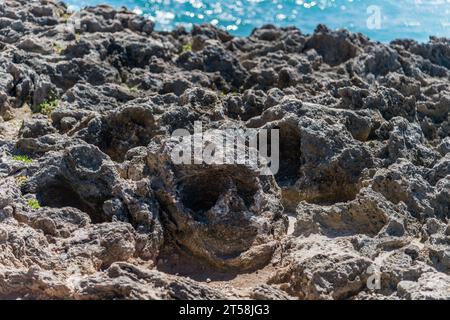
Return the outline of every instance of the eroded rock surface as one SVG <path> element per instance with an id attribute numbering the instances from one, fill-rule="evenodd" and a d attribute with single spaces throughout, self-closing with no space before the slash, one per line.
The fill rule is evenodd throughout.
<path id="1" fill-rule="evenodd" d="M 0 2 L 0 299 L 230 299 L 450 299 L 450 39 L 434 38 L 424 45 L 411 40 L 396 40 L 389 44 L 375 43 L 363 35 L 331 30 L 321 24 L 311 36 L 295 28 L 279 28 L 269 25 L 254 30 L 248 38 L 237 38 L 210 25 L 194 26 L 191 32 L 180 28 L 168 33 L 153 31 L 154 23 L 125 9 L 116 10 L 107 6 L 89 7 L 73 14 L 63 5 L 50 0 L 7 0 Z M 171 157 L 177 142 L 170 134 L 178 128 L 193 133 L 196 123 L 202 123 L 204 129 L 279 129 L 280 169 L 275 175 L 265 176 L 248 164 L 178 164 Z"/>

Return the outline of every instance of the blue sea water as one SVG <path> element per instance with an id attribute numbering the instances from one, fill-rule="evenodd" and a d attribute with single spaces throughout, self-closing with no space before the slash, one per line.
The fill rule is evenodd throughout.
<path id="1" fill-rule="evenodd" d="M 138 13 L 146 15 L 155 21 L 157 30 L 171 30 L 177 25 L 183 25 L 189 28 L 192 24 L 211 23 L 227 30 L 234 35 L 243 36 L 249 35 L 253 28 L 269 23 L 281 26 L 295 25 L 305 33 L 311 33 L 319 23 L 325 24 L 333 29 L 346 28 L 352 31 L 364 33 L 372 39 L 385 42 L 398 38 L 411 38 L 420 41 L 427 41 L 429 35 L 450 37 L 450 0 L 317 0 L 313 1 L 301 0 L 66 0 L 70 7 L 75 10 L 85 6 L 106 3 L 116 7 L 125 6 Z"/>

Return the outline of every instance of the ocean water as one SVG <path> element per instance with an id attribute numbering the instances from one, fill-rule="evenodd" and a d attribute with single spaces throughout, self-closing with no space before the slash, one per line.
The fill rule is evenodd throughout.
<path id="1" fill-rule="evenodd" d="M 388 42 L 396 38 L 410 38 L 420 41 L 427 41 L 430 35 L 450 37 L 450 0 L 319 0 L 313 1 L 299 0 L 172 0 L 66 0 L 72 10 L 76 10 L 82 7 L 103 3 L 118 7 L 125 6 L 136 12 L 147 16 L 155 21 L 157 30 L 172 30 L 177 24 L 190 28 L 193 24 L 210 23 L 227 30 L 231 33 L 238 36 L 248 36 L 254 28 L 270 23 L 280 26 L 296 25 L 305 33 L 311 33 L 320 22 L 334 29 L 346 28 L 352 31 L 364 33 L 372 39 L 384 42 Z"/>

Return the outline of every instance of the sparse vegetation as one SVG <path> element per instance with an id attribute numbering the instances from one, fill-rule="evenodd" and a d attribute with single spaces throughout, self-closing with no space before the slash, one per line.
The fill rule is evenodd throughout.
<path id="1" fill-rule="evenodd" d="M 139 91 L 139 85 L 128 85 L 127 83 L 127 87 L 130 92 L 135 93 Z"/>
<path id="2" fill-rule="evenodd" d="M 24 155 L 16 155 L 11 158 L 16 161 L 20 161 L 24 163 L 32 163 L 33 161 L 33 159 L 28 156 Z"/>
<path id="3" fill-rule="evenodd" d="M 56 54 L 61 55 L 62 53 L 66 48 L 64 47 L 59 43 L 54 43 L 53 45 L 54 51 Z"/>
<path id="4" fill-rule="evenodd" d="M 192 51 L 192 43 L 188 43 L 188 44 L 183 45 L 182 49 L 182 53 L 190 51 Z"/>
<path id="5" fill-rule="evenodd" d="M 236 96 L 238 93 L 236 91 L 232 91 L 228 92 L 224 90 L 223 89 L 220 93 L 220 96 L 228 96 L 226 95 Z"/>
<path id="6" fill-rule="evenodd" d="M 18 176 L 15 178 L 18 185 L 21 186 L 27 182 L 28 181 L 28 177 L 24 176 L 25 175 L 22 175 Z"/>
<path id="7" fill-rule="evenodd" d="M 78 32 L 75 33 L 75 38 L 76 42 L 79 42 L 81 39 L 81 34 Z"/>
<path id="8" fill-rule="evenodd" d="M 61 19 L 63 19 L 64 23 L 67 23 L 70 18 L 72 15 L 71 13 L 67 12 L 61 12 L 60 15 Z"/>
<path id="9" fill-rule="evenodd" d="M 51 98 L 47 100 L 38 105 L 35 111 L 45 115 L 50 115 L 52 111 L 56 109 L 59 105 L 59 100 L 55 98 Z"/>
<path id="10" fill-rule="evenodd" d="M 27 202 L 28 206 L 33 209 L 37 209 L 41 208 L 41 206 L 38 200 L 36 199 L 29 199 Z"/>

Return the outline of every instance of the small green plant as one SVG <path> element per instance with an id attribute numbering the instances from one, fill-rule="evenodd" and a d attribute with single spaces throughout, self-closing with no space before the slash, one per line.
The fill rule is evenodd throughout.
<path id="1" fill-rule="evenodd" d="M 238 93 L 236 91 L 232 91 L 228 92 L 224 90 L 223 89 L 220 93 L 220 96 L 226 96 L 228 95 L 232 96 L 236 96 Z"/>
<path id="2" fill-rule="evenodd" d="M 63 20 L 66 24 L 67 23 L 72 15 L 71 13 L 65 12 L 61 12 L 60 16 Z"/>
<path id="3" fill-rule="evenodd" d="M 37 209 L 41 208 L 41 206 L 38 200 L 36 199 L 29 199 L 27 202 L 28 206 L 32 208 L 33 209 Z"/>
<path id="4" fill-rule="evenodd" d="M 61 9 L 57 12 L 59 16 L 66 24 L 68 22 L 73 13 L 73 12 L 69 11 L 71 10 L 66 11 L 66 10 Z"/>
<path id="5" fill-rule="evenodd" d="M 29 163 L 33 162 L 33 159 L 28 156 L 24 155 L 16 155 L 11 158 L 16 161 L 20 161 L 25 163 Z"/>
<path id="6" fill-rule="evenodd" d="M 62 46 L 62 45 L 58 43 L 54 43 L 53 46 L 54 52 L 59 55 L 63 54 L 62 53 L 66 48 Z"/>
<path id="7" fill-rule="evenodd" d="M 50 115 L 52 111 L 56 109 L 59 105 L 59 100 L 55 98 L 52 98 L 45 101 L 38 105 L 36 111 L 47 116 Z"/>
<path id="8" fill-rule="evenodd" d="M 128 90 L 133 93 L 135 93 L 139 91 L 139 85 L 127 85 Z"/>
<path id="9" fill-rule="evenodd" d="M 28 180 L 28 177 L 24 176 L 25 175 L 22 175 L 18 176 L 15 178 L 18 185 L 21 186 L 25 184 Z"/>
<path id="10" fill-rule="evenodd" d="M 188 44 L 183 45 L 182 49 L 182 53 L 190 51 L 192 51 L 192 43 L 188 43 Z"/>
<path id="11" fill-rule="evenodd" d="M 75 33 L 75 38 L 76 42 L 80 42 L 81 38 L 81 34 L 78 32 Z"/>

